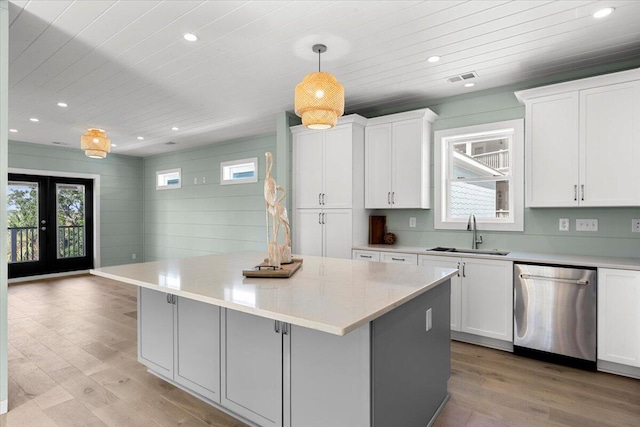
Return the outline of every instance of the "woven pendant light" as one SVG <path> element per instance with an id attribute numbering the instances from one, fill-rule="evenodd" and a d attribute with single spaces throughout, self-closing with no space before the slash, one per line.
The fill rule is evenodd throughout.
<path id="1" fill-rule="evenodd" d="M 344 88 L 332 74 L 320 71 L 320 54 L 327 50 L 326 46 L 321 44 L 316 44 L 311 49 L 318 54 L 319 71 L 310 73 L 303 78 L 302 82 L 296 85 L 295 90 L 295 114 L 302 118 L 303 125 L 311 129 L 328 129 L 334 127 L 337 123 L 337 118 L 344 114 Z"/>
<path id="2" fill-rule="evenodd" d="M 81 136 L 81 148 L 84 150 L 87 157 L 96 158 L 105 158 L 110 151 L 110 139 L 108 139 L 104 130 L 95 128 L 89 128 L 85 134 Z"/>

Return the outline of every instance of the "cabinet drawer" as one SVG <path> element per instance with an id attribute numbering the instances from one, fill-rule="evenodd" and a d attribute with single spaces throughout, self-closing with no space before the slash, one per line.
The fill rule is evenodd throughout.
<path id="1" fill-rule="evenodd" d="M 380 262 L 399 263 L 410 264 L 417 265 L 418 254 L 401 253 L 391 252 L 380 252 Z"/>
<path id="2" fill-rule="evenodd" d="M 373 261 L 377 262 L 380 261 L 380 252 L 376 251 L 353 250 L 352 253 L 352 259 L 357 260 L 369 261 Z"/>

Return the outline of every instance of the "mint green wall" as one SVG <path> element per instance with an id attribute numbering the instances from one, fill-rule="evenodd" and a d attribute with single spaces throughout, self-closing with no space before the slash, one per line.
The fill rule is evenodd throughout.
<path id="1" fill-rule="evenodd" d="M 640 208 L 572 208 L 558 209 L 525 209 L 525 232 L 481 232 L 484 242 L 480 248 L 552 253 L 567 253 L 589 255 L 624 256 L 640 257 L 640 233 L 631 233 L 631 218 L 640 218 Z M 433 131 L 504 120 L 524 118 L 525 113 L 524 106 L 518 103 L 513 91 L 533 86 L 530 84 L 508 87 L 495 90 L 489 90 L 429 103 L 427 106 L 439 115 L 433 127 Z M 433 210 L 382 210 L 373 212 L 379 215 L 387 215 L 387 229 L 398 236 L 397 244 L 422 247 L 445 246 L 471 247 L 471 233 L 464 231 L 448 231 L 434 230 L 434 217 Z M 571 230 L 575 230 L 575 218 L 599 219 L 599 232 L 558 232 L 558 218 L 571 218 Z M 409 228 L 409 217 L 417 217 L 417 228 Z M 433 198 L 433 186 L 430 192 Z M 433 163 L 433 151 L 431 158 Z"/>
<path id="2" fill-rule="evenodd" d="M 170 258 L 178 258 L 217 253 L 247 250 L 266 251 L 265 222 L 265 212 L 263 190 L 265 167 L 265 152 L 270 151 L 274 156 L 274 171 L 278 171 L 276 133 L 209 146 L 144 158 L 144 252 L 146 261 Z M 252 157 L 258 157 L 258 183 L 220 186 L 220 162 Z M 182 168 L 182 189 L 155 190 L 156 171 Z"/>
<path id="3" fill-rule="evenodd" d="M 106 266 L 138 262 L 142 256 L 142 172 L 143 162 L 140 158 L 110 154 L 104 159 L 92 159 L 85 156 L 82 150 L 15 141 L 9 141 L 9 167 L 35 170 L 92 174 L 100 175 L 100 236 L 101 266 Z M 139 256 L 137 261 L 132 261 L 132 254 Z"/>

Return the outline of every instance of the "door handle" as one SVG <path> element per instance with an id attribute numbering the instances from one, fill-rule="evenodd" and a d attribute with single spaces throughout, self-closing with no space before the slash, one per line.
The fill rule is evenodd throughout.
<path id="1" fill-rule="evenodd" d="M 462 264 L 462 277 L 466 277 L 465 267 L 466 263 L 464 261 Z"/>
<path id="2" fill-rule="evenodd" d="M 40 231 L 46 231 L 47 228 L 44 226 L 43 225 L 40 229 L 42 230 Z"/>

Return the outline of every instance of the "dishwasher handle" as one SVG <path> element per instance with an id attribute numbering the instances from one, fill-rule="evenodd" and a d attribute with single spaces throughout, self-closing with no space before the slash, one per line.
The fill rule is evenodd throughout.
<path id="1" fill-rule="evenodd" d="M 556 282 L 569 283 L 580 285 L 588 285 L 590 281 L 582 279 L 568 279 L 552 277 L 536 275 L 525 274 L 521 274 L 518 276 L 522 279 L 536 279 L 547 280 Z"/>

